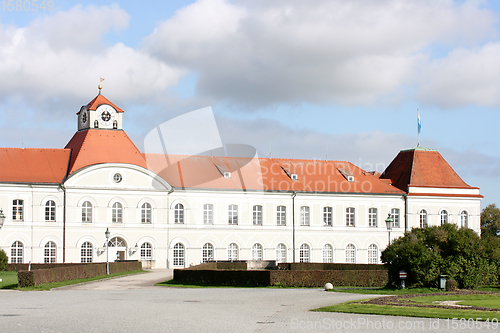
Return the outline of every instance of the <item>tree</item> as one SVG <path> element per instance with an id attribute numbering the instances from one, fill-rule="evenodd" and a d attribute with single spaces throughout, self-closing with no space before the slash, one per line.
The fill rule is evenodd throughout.
<path id="1" fill-rule="evenodd" d="M 0 271 L 3 271 L 5 268 L 8 262 L 8 258 L 4 250 L 0 250 Z"/>
<path id="2" fill-rule="evenodd" d="M 439 226 L 413 229 L 395 241 L 382 252 L 382 262 L 386 265 L 389 275 L 389 283 L 395 286 L 399 281 L 398 275 L 400 270 L 404 270 L 408 272 L 407 285 L 415 287 L 437 287 L 438 276 L 443 274 L 456 281 L 460 288 L 475 288 L 481 285 L 488 285 L 497 281 L 498 262 L 492 258 L 493 243 L 487 242 L 479 237 L 473 230 L 466 228 L 459 228 L 454 224 L 446 224 Z"/>
<path id="3" fill-rule="evenodd" d="M 494 204 L 490 204 L 482 210 L 481 217 L 481 233 L 483 237 L 488 235 L 495 236 L 500 236 L 500 209 Z"/>

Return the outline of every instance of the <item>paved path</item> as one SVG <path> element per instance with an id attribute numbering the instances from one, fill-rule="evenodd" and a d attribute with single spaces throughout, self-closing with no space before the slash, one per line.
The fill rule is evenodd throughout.
<path id="1" fill-rule="evenodd" d="M 309 312 L 310 309 L 351 300 L 373 297 L 375 295 L 363 295 L 328 292 L 318 289 L 237 288 L 176 288 L 151 286 L 155 282 L 172 273 L 156 270 L 150 273 L 43 292 L 0 291 L 0 332 L 187 332 L 371 332 L 375 331 L 416 332 L 469 332 L 471 329 L 453 330 L 451 324 L 443 320 L 416 318 Z"/>

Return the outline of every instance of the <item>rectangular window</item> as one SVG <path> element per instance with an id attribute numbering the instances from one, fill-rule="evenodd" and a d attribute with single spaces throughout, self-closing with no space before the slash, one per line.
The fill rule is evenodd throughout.
<path id="1" fill-rule="evenodd" d="M 310 224 L 310 208 L 306 206 L 302 206 L 300 210 L 301 216 L 301 225 L 304 226 L 309 226 Z"/>
<path id="2" fill-rule="evenodd" d="M 355 208 L 351 207 L 347 207 L 349 208 L 346 208 L 346 226 L 355 226 Z"/>
<path id="3" fill-rule="evenodd" d="M 323 215 L 324 225 L 327 226 L 332 226 L 332 207 L 324 207 L 323 211 Z"/>
<path id="4" fill-rule="evenodd" d="M 398 208 L 394 208 L 392 209 L 391 210 L 391 216 L 393 220 L 393 228 L 399 228 L 400 226 L 400 211 Z"/>
<path id="5" fill-rule="evenodd" d="M 23 211 L 24 201 L 20 199 L 16 199 L 14 200 L 13 201 L 13 217 L 12 217 L 14 221 L 23 221 Z"/>
<path id="6" fill-rule="evenodd" d="M 262 206 L 258 205 L 254 205 L 256 206 L 253 206 L 253 225 L 262 225 Z"/>
<path id="7" fill-rule="evenodd" d="M 238 223 L 238 206 L 236 205 L 229 205 L 228 210 L 228 223 L 231 225 L 237 225 Z"/>
<path id="8" fill-rule="evenodd" d="M 204 204 L 203 213 L 203 218 L 204 224 L 213 224 L 213 205 L 211 204 Z"/>
<path id="9" fill-rule="evenodd" d="M 278 206 L 277 209 L 277 225 L 282 225 L 282 226 L 286 225 L 286 207 L 284 206 Z"/>
<path id="10" fill-rule="evenodd" d="M 370 208 L 369 211 L 369 226 L 372 227 L 377 227 L 377 208 Z"/>

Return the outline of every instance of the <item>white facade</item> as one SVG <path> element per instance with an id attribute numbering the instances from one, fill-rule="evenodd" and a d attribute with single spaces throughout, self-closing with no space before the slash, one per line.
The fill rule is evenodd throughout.
<path id="1" fill-rule="evenodd" d="M 3 179 L 0 186 L 0 205 L 6 217 L 5 224 L 0 231 L 0 248 L 6 251 L 10 262 L 104 262 L 107 254 L 110 259 L 143 260 L 155 267 L 183 267 L 209 260 L 264 260 L 326 262 L 380 263 L 380 252 L 388 245 L 388 235 L 385 220 L 390 212 L 400 223 L 392 228 L 391 238 L 401 237 L 406 230 L 420 226 L 424 210 L 427 226 L 440 225 L 443 220 L 447 223 L 463 224 L 466 213 L 466 226 L 480 233 L 480 196 L 477 188 L 429 187 L 409 186 L 407 191 L 388 193 L 367 192 L 363 193 L 259 190 L 212 189 L 176 187 L 143 166 L 133 164 L 109 162 L 92 164 L 69 173 L 58 183 L 43 183 Z M 105 231 L 108 227 L 110 232 L 110 246 L 106 252 Z M 115 113 L 120 125 L 115 129 L 99 129 L 99 131 L 121 130 L 121 113 Z M 87 120 L 87 129 L 99 114 L 97 110 Z M 82 119 L 79 113 L 79 129 L 83 132 Z"/>

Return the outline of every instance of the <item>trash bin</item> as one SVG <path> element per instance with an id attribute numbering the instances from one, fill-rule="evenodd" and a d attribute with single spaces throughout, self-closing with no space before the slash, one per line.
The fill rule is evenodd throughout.
<path id="1" fill-rule="evenodd" d="M 442 290 L 446 289 L 446 277 L 448 276 L 444 275 L 439 275 L 439 288 Z"/>

